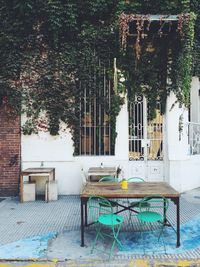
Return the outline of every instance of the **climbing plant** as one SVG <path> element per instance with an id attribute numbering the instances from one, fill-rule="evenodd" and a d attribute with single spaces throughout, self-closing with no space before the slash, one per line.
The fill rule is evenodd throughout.
<path id="1" fill-rule="evenodd" d="M 65 122 L 71 130 L 75 146 L 75 152 L 77 151 L 79 136 L 79 112 L 77 103 L 82 90 L 80 84 L 84 84 L 91 89 L 93 97 L 102 87 L 95 88 L 91 68 L 99 68 L 94 58 L 94 53 L 102 61 L 110 77 L 114 76 L 112 63 L 117 57 L 117 68 L 123 77 L 113 92 L 111 107 L 107 111 L 111 118 L 111 123 L 113 130 L 112 147 L 114 147 L 116 135 L 115 128 L 116 117 L 123 102 L 122 90 L 127 90 L 128 98 L 133 98 L 135 93 L 146 93 L 153 114 L 156 96 L 160 96 L 163 102 L 170 90 L 177 92 L 178 99 L 183 103 L 188 103 L 188 93 L 191 76 L 191 67 L 194 66 L 193 71 L 198 76 L 200 67 L 199 22 L 199 4 L 197 0 L 141 0 L 84 0 L 28 0 L 24 1 L 16 0 L 0 0 L 0 54 L 1 58 L 0 75 L 0 104 L 9 106 L 8 111 L 10 115 L 24 113 L 25 119 L 22 129 L 25 134 L 36 133 L 40 130 L 49 131 L 53 136 L 59 133 L 61 122 Z M 181 15 L 184 21 L 188 21 L 182 28 L 183 34 L 177 37 L 177 25 L 171 24 L 165 25 L 158 35 L 150 28 L 146 22 L 142 25 L 138 18 L 136 27 L 132 26 L 131 30 L 136 32 L 137 38 L 128 41 L 126 51 L 120 49 L 119 32 L 119 16 L 123 13 L 127 15 L 136 14 L 161 14 L 174 14 L 191 13 L 187 16 Z M 142 33 L 138 28 L 145 28 L 149 34 L 149 38 L 142 38 Z M 170 69 L 174 69 L 170 73 L 171 85 L 167 85 L 166 80 Z M 170 32 L 170 38 L 165 37 L 166 31 Z M 197 13 L 196 23 L 194 14 L 190 11 Z M 161 28 L 158 22 L 157 31 Z M 195 49 L 193 51 L 193 37 Z M 132 47 L 128 44 L 132 41 Z M 194 65 L 191 64 L 194 57 Z"/>
<path id="2" fill-rule="evenodd" d="M 129 98 L 133 98 L 137 92 L 145 94 L 148 99 L 150 110 L 150 116 L 153 117 L 156 103 L 155 99 L 159 99 L 162 105 L 163 113 L 167 96 L 170 90 L 172 90 L 176 93 L 179 103 L 188 107 L 189 105 L 189 97 L 192 72 L 192 59 L 194 35 L 194 27 L 195 17 L 194 13 L 171 16 L 162 15 L 158 16 L 142 15 L 128 14 L 122 13 L 119 20 L 120 35 L 121 47 L 123 51 L 121 66 L 126 74 L 126 79 Z"/>

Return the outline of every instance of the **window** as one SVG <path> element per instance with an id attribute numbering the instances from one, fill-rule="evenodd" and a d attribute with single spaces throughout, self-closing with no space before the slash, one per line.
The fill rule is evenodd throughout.
<path id="1" fill-rule="evenodd" d="M 95 73 L 94 78 L 87 85 L 81 84 L 82 88 L 80 98 L 80 130 L 79 137 L 80 135 L 79 146 L 79 155 L 114 155 L 114 148 L 111 141 L 112 139 L 112 132 L 110 116 L 110 112 L 113 90 L 113 84 L 109 77 L 105 67 L 99 61 L 99 69 Z"/>

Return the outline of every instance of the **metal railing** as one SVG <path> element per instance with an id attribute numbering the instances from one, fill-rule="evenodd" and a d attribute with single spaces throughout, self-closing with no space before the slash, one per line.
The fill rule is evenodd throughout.
<path id="1" fill-rule="evenodd" d="M 200 123 L 196 123 L 190 122 L 188 124 L 188 130 L 189 136 L 187 137 L 189 137 L 188 141 L 189 139 L 190 151 L 190 155 L 196 155 L 200 154 Z"/>

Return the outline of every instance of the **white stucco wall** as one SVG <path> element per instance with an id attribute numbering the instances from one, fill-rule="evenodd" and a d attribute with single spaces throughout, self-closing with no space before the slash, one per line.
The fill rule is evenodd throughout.
<path id="1" fill-rule="evenodd" d="M 128 162 L 128 124 L 127 103 L 122 108 L 117 119 L 117 131 L 118 133 L 116 141 L 116 152 L 115 156 L 73 156 L 73 144 L 70 132 L 63 133 L 59 136 L 52 137 L 47 133 L 41 132 L 37 135 L 26 136 L 22 135 L 22 169 L 25 169 L 29 167 L 39 167 L 42 165 L 45 167 L 55 167 L 56 173 L 56 179 L 58 182 L 58 190 L 59 194 L 79 194 L 84 179 L 83 172 L 87 173 L 89 167 L 94 166 L 100 166 L 102 162 L 104 166 L 114 166 L 116 167 L 120 165 L 124 170 L 125 175 L 128 175 L 128 170 L 127 166 Z M 44 186 L 41 178 L 39 191 L 42 191 Z"/>
<path id="2" fill-rule="evenodd" d="M 120 166 L 123 168 L 125 177 L 129 177 L 133 175 L 143 177 L 144 173 L 144 162 L 139 161 L 129 162 L 128 157 L 128 120 L 127 103 L 122 108 L 117 120 L 117 134 L 115 156 L 83 156 L 73 157 L 73 144 L 69 131 L 59 136 L 53 137 L 46 133 L 41 133 L 38 135 L 22 136 L 22 169 L 30 167 L 39 167 L 42 165 L 45 167 L 55 167 L 56 171 L 56 179 L 58 182 L 58 188 L 59 194 L 79 194 L 84 179 L 82 169 L 86 174 L 89 167 L 94 166 L 100 166 L 102 162 L 104 166 Z M 164 180 L 170 183 L 176 189 L 181 192 L 200 186 L 200 156 L 189 156 L 188 135 L 188 111 L 176 104 L 171 108 L 176 101 L 175 95 L 171 93 L 167 101 L 167 109 L 165 117 L 164 138 L 164 149 L 165 153 L 164 170 Z M 181 114 L 183 117 L 183 130 L 181 136 L 179 136 L 179 118 Z M 159 171 L 154 177 L 159 181 Z M 157 169 L 153 164 L 152 170 Z M 197 86 L 197 84 L 192 86 Z"/>
<path id="3" fill-rule="evenodd" d="M 167 141 L 166 165 L 168 166 L 166 170 L 167 181 L 175 188 L 180 192 L 182 192 L 196 188 L 200 186 L 200 155 L 193 156 L 189 154 L 188 133 L 188 110 L 184 107 L 180 108 L 178 103 L 176 103 L 176 99 L 175 94 L 171 93 L 167 100 L 166 119 L 166 143 Z M 192 83 L 192 89 L 196 91 L 198 87 L 199 89 L 199 84 L 194 76 Z M 182 114 L 183 120 L 183 128 L 181 134 L 179 132 L 179 119 Z"/>
<path id="4" fill-rule="evenodd" d="M 188 156 L 185 160 L 177 161 L 179 160 L 174 160 L 170 162 L 170 172 L 171 184 L 181 192 L 187 191 L 195 188 L 200 187 L 200 158 L 199 154 L 194 156 Z"/>
<path id="5" fill-rule="evenodd" d="M 190 118 L 191 122 L 200 123 L 200 87 L 199 78 L 197 77 L 193 77 L 192 83 L 190 96 L 191 102 L 191 106 L 190 110 L 191 110 Z"/>

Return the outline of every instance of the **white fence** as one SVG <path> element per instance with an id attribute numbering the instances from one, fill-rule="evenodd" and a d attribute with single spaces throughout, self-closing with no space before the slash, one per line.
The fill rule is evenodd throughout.
<path id="1" fill-rule="evenodd" d="M 196 123 L 190 122 L 188 126 L 189 128 L 189 137 L 190 153 L 191 155 L 195 155 L 200 154 L 200 123 Z"/>

